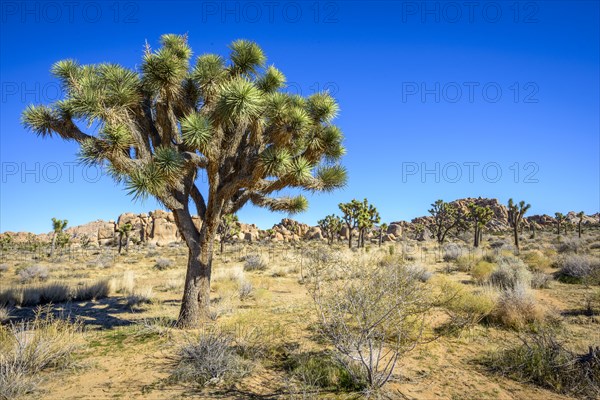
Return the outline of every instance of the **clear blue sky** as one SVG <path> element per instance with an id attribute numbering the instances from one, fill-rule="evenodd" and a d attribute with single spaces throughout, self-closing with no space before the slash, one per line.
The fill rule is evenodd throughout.
<path id="1" fill-rule="evenodd" d="M 227 55 L 227 44 L 241 37 L 259 42 L 271 62 L 285 73 L 292 89 L 305 95 L 328 88 L 339 101 L 342 111 L 336 122 L 346 134 L 348 187 L 332 194 L 309 196 L 310 210 L 294 218 L 313 224 L 324 215 L 337 211 L 338 202 L 367 196 L 380 210 L 384 221 L 408 219 L 425 214 L 430 203 L 439 198 L 447 200 L 470 196 L 496 197 L 504 203 L 510 197 L 532 203 L 531 214 L 573 210 L 598 213 L 600 200 L 599 86 L 599 1 L 475 2 L 400 1 L 392 2 L 268 2 L 2 2 L 1 29 L 1 78 L 0 153 L 2 168 L 0 203 L 0 230 L 48 232 L 51 217 L 67 218 L 71 226 L 97 219 L 114 219 L 124 211 L 143 212 L 159 207 L 154 201 L 135 203 L 107 177 L 96 178 L 96 171 L 69 164 L 76 161 L 77 145 L 56 139 L 40 140 L 20 126 L 20 114 L 28 103 L 48 103 L 58 98 L 57 85 L 48 72 L 54 61 L 72 57 L 83 63 L 114 62 L 133 68 L 139 65 L 145 40 L 155 47 L 162 33 L 187 33 L 195 55 L 211 52 Z M 248 207 L 240 213 L 241 219 L 266 228 L 286 216 Z"/>

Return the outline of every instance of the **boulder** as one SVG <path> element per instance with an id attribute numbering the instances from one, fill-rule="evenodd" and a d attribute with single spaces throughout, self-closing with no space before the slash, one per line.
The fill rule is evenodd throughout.
<path id="1" fill-rule="evenodd" d="M 389 234 L 393 235 L 396 237 L 401 237 L 402 235 L 402 225 L 393 223 L 389 225 L 386 233 Z"/>
<path id="2" fill-rule="evenodd" d="M 311 227 L 306 233 L 304 236 L 304 239 L 309 240 L 321 240 L 323 239 L 323 235 L 321 230 L 320 227 Z"/>

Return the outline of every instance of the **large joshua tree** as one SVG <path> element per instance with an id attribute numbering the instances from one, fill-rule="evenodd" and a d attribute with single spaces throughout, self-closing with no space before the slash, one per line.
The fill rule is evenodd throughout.
<path id="1" fill-rule="evenodd" d="M 582 234 L 582 224 L 585 214 L 583 211 L 579 211 L 581 212 L 577 213 L 578 221 L 578 237 L 581 238 Z"/>
<path id="2" fill-rule="evenodd" d="M 565 221 L 566 220 L 565 215 L 559 212 L 556 212 L 555 215 L 556 220 L 557 224 L 557 235 L 561 235 L 561 227 Z"/>
<path id="3" fill-rule="evenodd" d="M 520 201 L 518 205 L 514 203 L 511 197 L 508 202 L 508 221 L 513 230 L 514 242 L 517 253 L 519 252 L 519 229 L 522 222 L 523 217 L 530 207 L 530 204 L 526 204 L 525 201 Z"/>
<path id="4" fill-rule="evenodd" d="M 432 208 L 428 211 L 431 215 L 431 220 L 428 224 L 428 227 L 432 234 L 440 245 L 443 244 L 449 232 L 454 229 L 458 230 L 465 227 L 466 223 L 466 219 L 465 216 L 457 206 L 451 203 L 447 203 L 440 199 L 431 204 Z"/>
<path id="5" fill-rule="evenodd" d="M 80 143 L 82 161 L 105 166 L 110 174 L 124 183 L 134 198 L 154 197 L 173 213 L 176 224 L 189 250 L 186 278 L 178 322 L 179 327 L 194 327 L 209 314 L 211 268 L 215 235 L 223 214 L 234 213 L 249 202 L 273 211 L 299 212 L 308 208 L 305 196 L 281 196 L 281 190 L 291 188 L 327 192 L 345 185 L 347 171 L 336 163 L 344 153 L 342 132 L 332 122 L 339 110 L 336 102 L 328 93 L 318 93 L 306 98 L 285 93 L 285 76 L 273 66 L 266 67 L 264 51 L 254 42 L 239 40 L 231 43 L 229 59 L 213 54 L 201 54 L 191 66 L 192 52 L 186 36 L 169 34 L 161 36 L 161 47 L 154 51 L 147 45 L 138 71 L 112 64 L 81 65 L 72 60 L 59 61 L 52 68 L 52 73 L 62 82 L 65 98 L 49 106 L 29 106 L 23 113 L 23 125 L 43 137 L 55 135 Z M 207 189 L 203 194 L 196 182 L 201 170 L 206 171 Z M 97 127 L 93 132 L 86 133 L 78 126 Z M 198 214 L 201 223 L 195 225 L 192 213 Z"/>
<path id="6" fill-rule="evenodd" d="M 329 245 L 332 245 L 334 241 L 342 227 L 343 223 L 341 218 L 333 214 L 327 216 L 323 219 L 318 221 L 318 224 L 321 230 L 327 239 Z"/>

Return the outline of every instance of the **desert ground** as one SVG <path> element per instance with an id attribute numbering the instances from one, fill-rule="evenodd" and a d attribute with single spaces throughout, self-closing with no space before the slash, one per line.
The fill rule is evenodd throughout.
<path id="1" fill-rule="evenodd" d="M 22 339 L 20 343 L 37 347 L 38 352 L 69 346 L 60 362 L 52 362 L 30 375 L 12 375 L 13 382 L 0 382 L 0 396 L 8 398 L 81 399 L 144 399 L 213 398 L 232 399 L 319 398 L 342 399 L 373 397 L 405 399 L 539 399 L 593 398 L 595 394 L 559 385 L 549 385 L 494 366 L 502 352 L 520 345 L 522 340 L 546 333 L 575 355 L 584 355 L 600 342 L 600 290 L 597 282 L 560 278 L 566 259 L 583 257 L 597 266 L 600 255 L 600 230 L 589 227 L 578 240 L 576 231 L 559 236 L 550 231 L 540 231 L 534 239 L 523 232 L 520 253 L 516 257 L 510 233 L 485 234 L 480 249 L 471 248 L 471 234 L 454 237 L 441 247 L 434 241 L 419 242 L 407 237 L 380 245 L 374 239 L 363 248 L 350 250 L 344 240 L 329 246 L 323 241 L 228 243 L 222 255 L 216 245 L 211 292 L 212 316 L 197 330 L 175 329 L 185 275 L 187 248 L 179 242 L 168 246 L 134 245 L 119 255 L 115 247 L 62 249 L 49 258 L 45 248 L 3 248 L 1 263 L 0 302 L 4 303 L 0 341 L 0 348 L 7 352 L 23 332 L 43 331 L 38 341 Z M 351 383 L 335 361 L 336 348 L 320 327 L 319 308 L 310 292 L 319 273 L 324 284 L 343 278 L 323 275 L 349 266 L 367 272 L 389 267 L 418 272 L 413 284 L 419 285 L 429 306 L 424 309 L 423 328 L 410 351 L 402 352 L 388 382 L 376 394 Z M 229 338 L 230 357 L 235 358 L 222 374 L 199 378 L 191 372 L 195 366 L 182 363 L 183 349 L 206 337 Z M 513 266 L 521 260 L 529 276 L 528 307 L 502 310 L 502 291 L 491 277 L 495 269 L 508 259 Z M 40 294 L 41 287 L 59 283 L 72 290 L 95 287 L 92 299 L 57 302 L 61 294 Z M 64 329 L 54 326 L 59 320 L 70 326 Z"/>

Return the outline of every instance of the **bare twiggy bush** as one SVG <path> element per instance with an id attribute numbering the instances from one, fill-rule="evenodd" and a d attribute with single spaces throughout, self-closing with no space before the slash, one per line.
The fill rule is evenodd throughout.
<path id="1" fill-rule="evenodd" d="M 9 267 L 7 264 L 0 264 L 0 276 L 4 273 L 6 273 L 8 271 Z"/>
<path id="2" fill-rule="evenodd" d="M 118 291 L 125 294 L 129 294 L 133 293 L 136 285 L 135 278 L 135 272 L 130 270 L 126 270 L 123 274 L 118 286 Z"/>
<path id="3" fill-rule="evenodd" d="M 558 265 L 560 269 L 558 273 L 560 279 L 569 283 L 577 283 L 600 284 L 600 261 L 597 257 L 585 255 L 567 255 L 558 260 Z"/>
<path id="4" fill-rule="evenodd" d="M 138 288 L 134 289 L 133 291 L 127 294 L 126 299 L 126 304 L 130 307 L 134 307 L 146 304 L 150 304 L 154 302 L 155 298 L 152 286 L 146 286 L 148 287 Z"/>
<path id="5" fill-rule="evenodd" d="M 550 288 L 550 286 L 552 282 L 552 276 L 545 273 L 539 271 L 535 271 L 532 275 L 531 286 L 532 288 L 537 289 L 545 289 Z"/>
<path id="6" fill-rule="evenodd" d="M 171 380 L 177 382 L 185 382 L 195 384 L 199 386 L 213 385 L 235 381 L 249 373 L 251 369 L 250 363 L 242 359 L 235 351 L 233 338 L 227 334 L 210 332 L 203 332 L 193 339 L 188 339 L 188 343 L 180 348 L 175 368 L 171 375 Z"/>
<path id="7" fill-rule="evenodd" d="M 263 256 L 256 254 L 252 254 L 245 257 L 244 262 L 244 271 L 263 271 L 267 269 L 267 262 Z"/>
<path id="8" fill-rule="evenodd" d="M 581 247 L 582 243 L 580 239 L 576 238 L 562 238 L 560 242 L 557 244 L 556 248 L 559 253 L 578 253 Z"/>
<path id="9" fill-rule="evenodd" d="M 49 272 L 47 267 L 38 265 L 32 265 L 19 270 L 18 275 L 20 279 L 21 283 L 28 283 L 36 281 L 43 281 L 47 280 L 49 276 Z"/>
<path id="10" fill-rule="evenodd" d="M 49 309 L 39 309 L 34 320 L 17 324 L 0 326 L 0 398 L 12 399 L 26 394 L 35 392 L 41 380 L 39 373 L 49 368 L 60 368 L 65 367 L 70 363 L 73 352 L 80 346 L 79 334 L 81 325 L 54 317 L 49 313 Z"/>
<path id="11" fill-rule="evenodd" d="M 254 291 L 254 288 L 251 282 L 244 280 L 240 280 L 238 284 L 238 292 L 239 298 L 242 302 L 243 301 L 250 299 L 253 295 Z"/>
<path id="12" fill-rule="evenodd" d="M 426 286 L 404 268 L 400 266 L 379 266 L 350 264 L 337 267 L 340 271 L 339 279 L 331 279 L 331 275 L 322 276 L 323 269 L 312 268 L 309 275 L 309 291 L 315 303 L 320 323 L 321 333 L 335 346 L 337 359 L 347 370 L 357 384 L 362 381 L 367 382 L 367 391 L 377 391 L 391 378 L 394 368 L 402 356 L 417 346 L 422 340 L 426 317 L 431 304 L 428 298 Z"/>
<path id="13" fill-rule="evenodd" d="M 7 307 L 0 305 L 0 324 L 4 323 L 8 321 L 10 317 L 10 312 L 8 308 L 9 307 Z"/>

